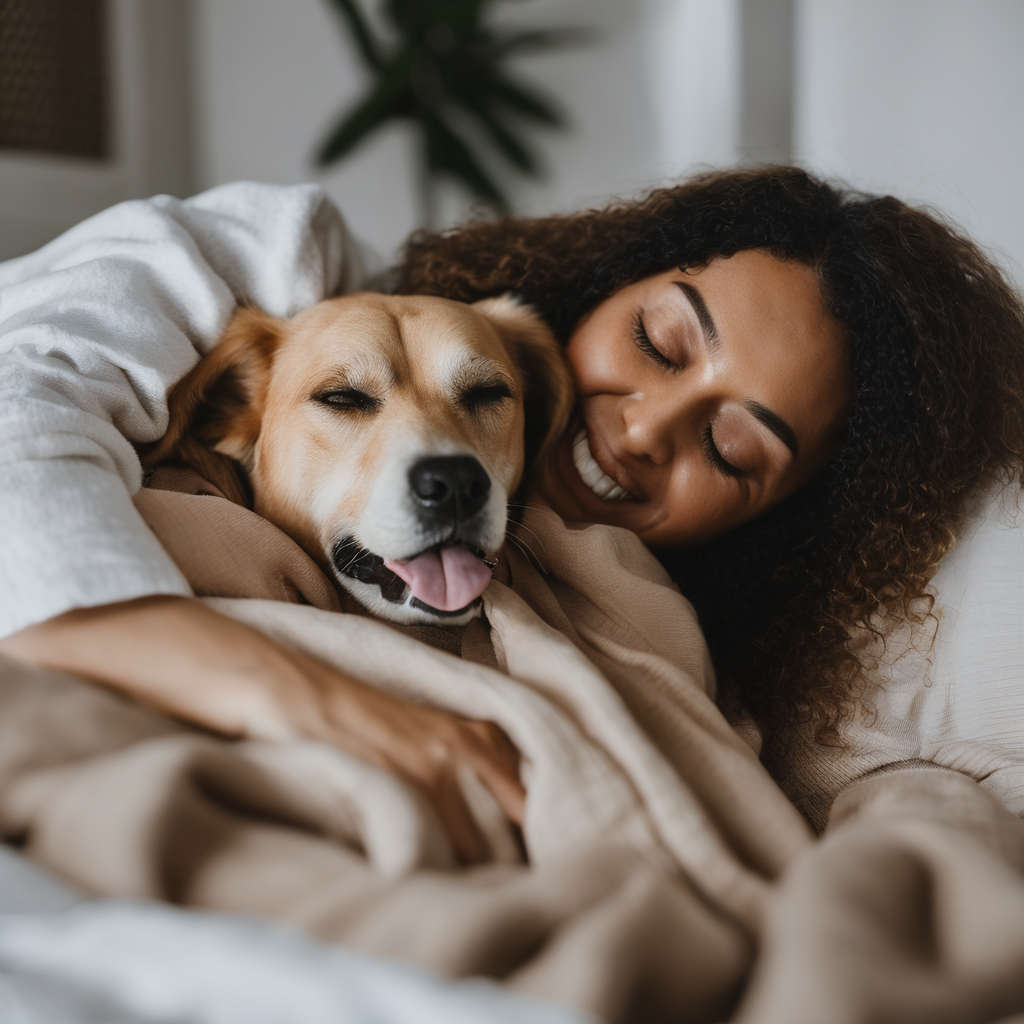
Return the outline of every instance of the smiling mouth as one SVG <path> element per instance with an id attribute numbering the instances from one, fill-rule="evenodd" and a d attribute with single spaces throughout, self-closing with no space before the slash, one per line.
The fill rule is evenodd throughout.
<path id="1" fill-rule="evenodd" d="M 606 501 L 622 501 L 633 500 L 634 496 L 604 472 L 594 458 L 589 447 L 588 436 L 585 426 L 581 426 L 573 441 L 572 452 L 573 465 L 584 484 L 595 496 Z"/>
<path id="2" fill-rule="evenodd" d="M 384 600 L 398 605 L 406 604 L 440 617 L 456 617 L 464 614 L 478 604 L 496 563 L 486 559 L 482 552 L 455 545 L 432 547 L 407 560 L 388 560 L 362 547 L 351 537 L 336 543 L 332 551 L 332 561 L 337 574 L 365 584 L 377 585 Z"/>

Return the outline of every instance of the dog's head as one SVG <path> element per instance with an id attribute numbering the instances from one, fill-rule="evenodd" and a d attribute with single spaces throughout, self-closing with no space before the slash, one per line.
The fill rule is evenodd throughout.
<path id="1" fill-rule="evenodd" d="M 149 465 L 172 460 L 186 462 L 289 534 L 371 612 L 402 622 L 462 624 L 479 613 L 480 596 L 490 577 L 489 560 L 504 542 L 507 504 L 527 468 L 566 427 L 572 388 L 561 352 L 547 327 L 528 309 L 505 297 L 467 305 L 433 297 L 395 297 L 367 293 L 325 301 L 286 321 L 249 309 L 240 310 L 217 347 L 171 390 L 169 431 L 145 461 Z M 241 477 L 227 468 L 226 456 L 244 471 Z"/>

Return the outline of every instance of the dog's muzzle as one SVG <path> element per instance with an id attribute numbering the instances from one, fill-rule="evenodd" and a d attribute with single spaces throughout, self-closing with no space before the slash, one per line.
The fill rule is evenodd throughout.
<path id="1" fill-rule="evenodd" d="M 481 541 L 485 533 L 484 510 L 492 491 L 490 477 L 478 460 L 470 455 L 428 457 L 415 462 L 407 472 L 409 502 L 418 534 L 428 542 L 419 552 L 407 558 L 387 559 L 365 548 L 350 536 L 336 543 L 331 555 L 338 574 L 379 588 L 381 598 L 392 604 L 405 604 L 443 619 L 462 616 L 478 605 L 494 564 L 485 559 Z"/>

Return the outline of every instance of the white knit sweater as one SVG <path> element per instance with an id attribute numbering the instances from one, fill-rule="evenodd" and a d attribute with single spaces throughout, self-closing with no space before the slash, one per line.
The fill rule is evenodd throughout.
<path id="1" fill-rule="evenodd" d="M 364 271 L 339 213 L 316 185 L 285 187 L 244 182 L 220 187 L 184 202 L 168 196 L 120 204 L 80 224 L 34 254 L 0 264 L 0 637 L 68 610 L 155 594 L 190 594 L 184 578 L 139 517 L 130 499 L 141 483 L 140 462 L 131 443 L 157 440 L 167 428 L 166 391 L 217 341 L 237 304 L 250 303 L 278 316 L 289 316 L 331 294 L 359 288 Z"/>

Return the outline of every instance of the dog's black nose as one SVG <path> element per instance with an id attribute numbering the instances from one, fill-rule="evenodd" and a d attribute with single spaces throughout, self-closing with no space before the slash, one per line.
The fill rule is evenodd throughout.
<path id="1" fill-rule="evenodd" d="M 454 522 L 466 520 L 481 510 L 488 499 L 491 483 L 489 476 L 477 459 L 469 456 L 425 458 L 412 466 L 408 474 L 411 490 L 431 518 L 450 519 Z"/>

